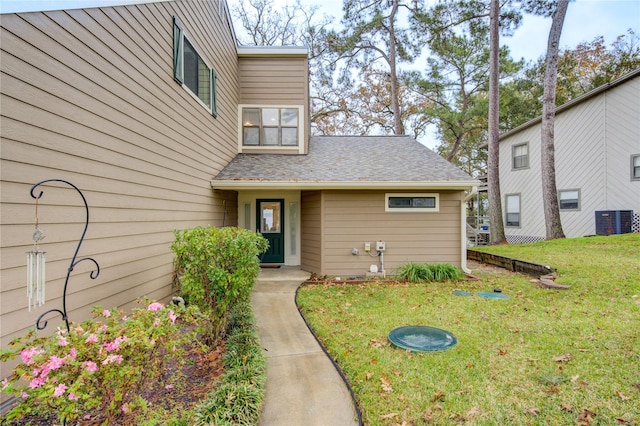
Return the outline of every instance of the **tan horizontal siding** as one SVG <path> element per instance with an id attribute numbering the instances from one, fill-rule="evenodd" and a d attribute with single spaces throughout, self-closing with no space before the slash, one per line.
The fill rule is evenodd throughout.
<path id="1" fill-rule="evenodd" d="M 380 258 L 370 256 L 364 252 L 364 243 L 369 242 L 372 246 L 372 253 L 375 253 L 375 241 L 382 240 L 386 242 L 387 250 L 384 255 L 384 268 L 388 274 L 404 262 L 446 262 L 461 266 L 461 192 L 441 192 L 439 197 L 440 211 L 425 213 L 393 213 L 385 212 L 385 191 L 323 191 L 324 214 L 323 227 L 324 244 L 323 249 L 324 268 L 323 273 L 334 275 L 362 276 L 367 272 L 371 264 L 378 264 Z M 353 248 L 359 249 L 359 254 L 355 256 L 351 253 Z"/>
<path id="2" fill-rule="evenodd" d="M 240 58 L 239 63 L 240 103 L 247 104 L 284 104 L 305 105 L 305 114 L 307 109 L 306 89 L 308 85 L 308 62 L 306 58 Z"/>
<path id="3" fill-rule="evenodd" d="M 320 191 L 302 191 L 301 196 L 301 210 L 300 214 L 301 226 L 301 269 L 311 272 L 322 273 L 322 217 L 321 212 L 322 200 Z"/>
<path id="4" fill-rule="evenodd" d="M 128 308 L 141 296 L 165 300 L 172 294 L 173 255 L 170 249 L 174 229 L 213 225 L 237 225 L 237 193 L 230 191 L 212 191 L 210 181 L 237 153 L 238 62 L 234 40 L 225 16 L 218 15 L 218 3 L 187 0 L 120 7 L 3 15 L 0 24 L 0 136 L 2 141 L 0 206 L 1 258 L 0 272 L 1 346 L 33 325 L 38 315 L 50 308 L 61 308 L 62 288 L 69 263 L 84 225 L 84 208 L 76 191 L 61 183 L 50 183 L 38 188 L 44 192 L 38 207 L 40 226 L 47 236 L 40 247 L 47 252 L 47 305 L 34 311 L 27 311 L 25 252 L 31 249 L 35 204 L 28 190 L 38 181 L 55 177 L 69 181 L 81 189 L 90 207 L 90 224 L 78 258 L 92 257 L 100 264 L 101 272 L 96 280 L 89 279 L 90 261 L 79 262 L 69 282 L 68 303 L 70 319 L 77 322 L 87 318 L 93 305 Z M 172 16 L 179 18 L 189 39 L 207 63 L 217 71 L 218 117 L 213 117 L 193 96 L 173 79 Z M 53 318 L 49 330 L 60 324 L 60 318 Z"/>

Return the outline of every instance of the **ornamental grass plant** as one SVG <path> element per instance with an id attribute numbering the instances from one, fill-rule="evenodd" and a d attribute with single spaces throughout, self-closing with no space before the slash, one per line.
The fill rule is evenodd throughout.
<path id="1" fill-rule="evenodd" d="M 298 292 L 298 302 L 304 314 L 350 382 L 363 413 L 364 422 L 369 426 L 403 424 L 448 425 L 458 423 L 470 425 L 604 425 L 640 423 L 640 248 L 640 233 L 615 236 L 581 238 L 549 241 L 526 245 L 506 245 L 481 248 L 488 252 L 555 267 L 558 271 L 557 283 L 571 285 L 571 290 L 550 290 L 537 287 L 528 276 L 508 272 L 472 271 L 481 281 L 465 280 L 438 283 L 367 283 L 360 285 L 321 284 L 305 286 Z M 391 345 L 386 337 L 393 328 L 407 325 L 425 325 L 447 330 L 458 338 L 457 346 L 441 352 L 410 352 Z M 474 294 L 498 287 L 511 299 L 489 300 L 476 296 L 463 297 L 452 294 L 457 288 Z"/>
<path id="2" fill-rule="evenodd" d="M 464 276 L 463 272 L 457 267 L 453 265 L 445 263 L 436 264 L 422 263 L 407 263 L 398 267 L 394 274 L 399 278 L 412 282 L 443 281 L 450 280 L 459 280 Z"/>

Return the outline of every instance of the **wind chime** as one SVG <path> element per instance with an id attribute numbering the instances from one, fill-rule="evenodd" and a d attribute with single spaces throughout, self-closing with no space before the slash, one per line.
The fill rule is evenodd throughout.
<path id="1" fill-rule="evenodd" d="M 38 200 L 36 197 L 35 204 L 35 230 L 33 234 L 34 250 L 27 251 L 27 285 L 28 307 L 30 313 L 32 307 L 40 306 L 44 305 L 45 301 L 45 251 L 40 250 L 39 243 L 46 237 L 40 229 L 38 225 Z"/>

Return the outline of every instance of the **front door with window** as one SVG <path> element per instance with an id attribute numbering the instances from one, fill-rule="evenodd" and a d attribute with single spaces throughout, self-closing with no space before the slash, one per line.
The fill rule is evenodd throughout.
<path id="1" fill-rule="evenodd" d="M 284 263 L 284 212 L 283 208 L 284 200 L 279 199 L 257 200 L 257 225 L 256 229 L 268 240 L 269 244 L 268 250 L 264 255 L 262 259 L 262 263 Z"/>

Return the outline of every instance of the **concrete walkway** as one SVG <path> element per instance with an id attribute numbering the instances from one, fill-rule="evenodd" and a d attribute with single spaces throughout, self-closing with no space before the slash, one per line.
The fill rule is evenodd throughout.
<path id="1" fill-rule="evenodd" d="M 349 390 L 330 360 L 312 335 L 299 313 L 295 304 L 295 292 L 300 283 L 310 275 L 300 270 L 283 267 L 278 269 L 262 269 L 252 297 L 252 304 L 257 324 L 259 337 L 267 358 L 267 380 L 265 401 L 259 426 L 327 426 L 358 425 L 357 416 Z"/>

